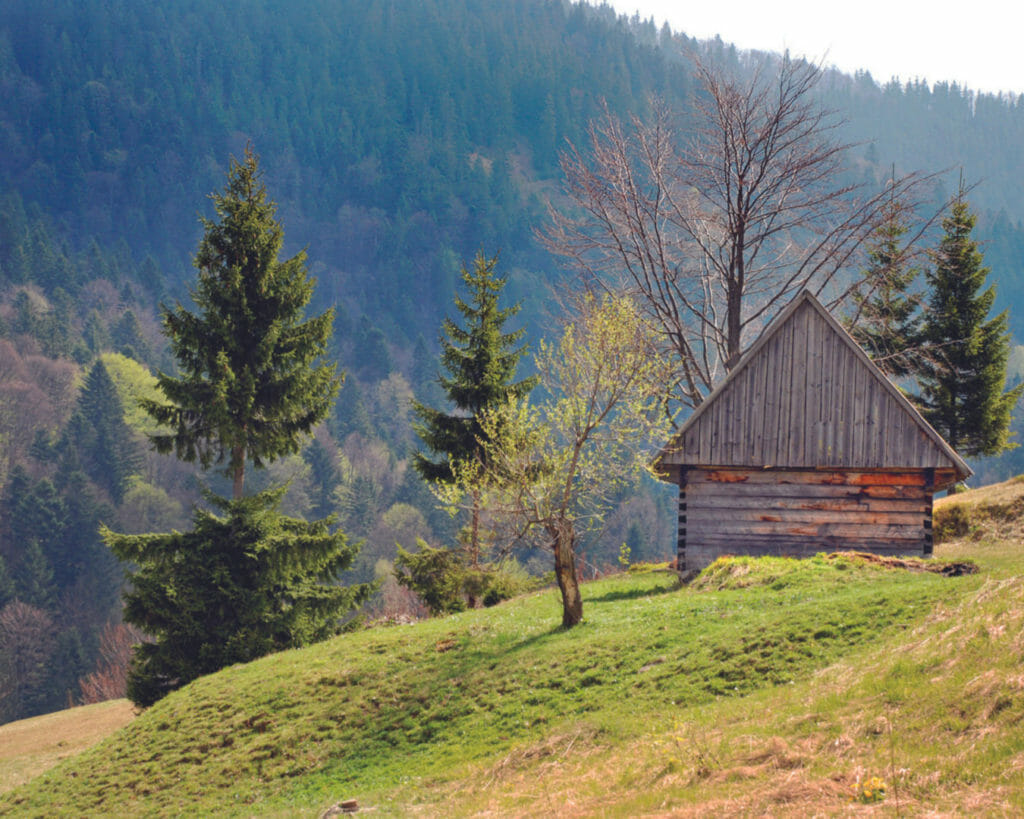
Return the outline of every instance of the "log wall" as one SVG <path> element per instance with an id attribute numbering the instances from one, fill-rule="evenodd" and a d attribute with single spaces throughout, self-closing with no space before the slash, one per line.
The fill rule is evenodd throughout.
<path id="1" fill-rule="evenodd" d="M 946 477 L 930 469 L 900 471 L 886 470 L 766 470 L 735 468 L 683 468 L 679 474 L 680 485 L 678 558 L 680 570 L 701 569 L 725 554 L 793 556 L 802 558 L 824 551 L 859 550 L 881 554 L 926 555 L 931 553 L 931 517 L 934 486 Z"/>

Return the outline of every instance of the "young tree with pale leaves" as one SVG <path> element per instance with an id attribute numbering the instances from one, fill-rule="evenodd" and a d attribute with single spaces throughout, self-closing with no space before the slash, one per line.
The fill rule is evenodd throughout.
<path id="1" fill-rule="evenodd" d="M 563 607 L 562 626 L 571 627 L 582 621 L 583 609 L 577 574 L 577 553 L 581 536 L 601 522 L 617 489 L 648 470 L 651 452 L 667 438 L 669 419 L 664 410 L 664 368 L 655 348 L 654 337 L 629 299 L 610 295 L 603 298 L 584 297 L 555 345 L 542 343 L 536 361 L 543 385 L 552 398 L 535 405 L 517 399 L 484 414 L 482 421 L 486 457 L 454 463 L 455 480 L 444 497 L 450 509 L 457 509 L 475 491 L 481 491 L 486 510 L 506 523 L 509 540 L 541 547 L 551 552 Z"/>

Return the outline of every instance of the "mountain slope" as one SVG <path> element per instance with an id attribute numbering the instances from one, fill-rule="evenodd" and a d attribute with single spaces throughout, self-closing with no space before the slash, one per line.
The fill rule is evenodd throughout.
<path id="1" fill-rule="evenodd" d="M 172 291 L 190 274 L 189 261 L 200 229 L 194 216 L 221 181 L 229 159 L 251 139 L 263 157 L 271 192 L 280 203 L 288 240 L 296 248 L 308 245 L 325 301 L 344 300 L 399 334 L 408 326 L 431 337 L 450 299 L 458 260 L 501 250 L 506 264 L 552 277 L 556 268 L 533 241 L 532 232 L 544 218 L 541 197 L 559 188 L 558 154 L 568 140 L 579 144 L 604 101 L 617 115 L 644 114 L 652 95 L 664 98 L 681 112 L 684 131 L 694 86 L 688 55 L 697 49 L 741 72 L 749 61 L 722 43 L 700 44 L 647 22 L 617 18 L 610 8 L 553 0 L 301 0 L 226 0 L 214 7 L 191 0 L 148 3 L 8 0 L 0 11 L 0 185 L 61 222 L 73 246 L 84 247 L 93 236 L 106 248 L 125 241 L 139 257 L 151 252 L 164 268 Z M 894 163 L 903 170 L 963 167 L 969 181 L 982 181 L 975 201 L 1002 260 L 1019 244 L 1024 200 L 1015 179 L 1024 143 L 1024 103 L 948 87 L 878 86 L 869 77 L 832 75 L 822 89 L 826 103 L 849 121 L 843 138 L 865 143 L 856 149 L 857 173 L 876 184 Z M 515 295 L 529 295 L 536 281 L 512 282 Z"/>

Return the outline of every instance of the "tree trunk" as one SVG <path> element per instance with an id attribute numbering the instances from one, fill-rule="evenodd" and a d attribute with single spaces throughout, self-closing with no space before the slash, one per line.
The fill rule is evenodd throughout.
<path id="1" fill-rule="evenodd" d="M 232 494 L 233 500 L 239 500 L 243 497 L 244 491 L 245 461 L 245 450 L 241 447 L 237 447 L 232 450 L 233 476 L 233 490 Z"/>
<path id="2" fill-rule="evenodd" d="M 470 563 L 473 569 L 479 569 L 479 524 L 481 500 L 480 499 L 480 493 L 475 487 L 472 492 L 473 503 L 471 513 L 470 550 Z"/>
<path id="3" fill-rule="evenodd" d="M 741 256 L 736 264 L 739 269 L 736 277 L 729 281 L 727 291 L 727 313 L 726 356 L 725 366 L 727 372 L 731 372 L 738 362 L 742 354 L 742 310 L 743 302 L 742 273 L 743 261 Z"/>
<path id="4" fill-rule="evenodd" d="M 470 567 L 474 576 L 479 578 L 479 550 L 478 543 L 479 531 L 480 493 L 474 488 L 473 493 L 473 504 L 471 512 L 469 555 Z M 471 589 L 467 594 L 467 607 L 474 610 L 477 606 L 477 596 Z M 476 579 L 472 584 L 475 585 Z"/>
<path id="5" fill-rule="evenodd" d="M 563 611 L 563 627 L 569 628 L 580 623 L 582 619 L 582 601 L 576 572 L 574 550 L 574 534 L 571 523 L 562 521 L 548 531 L 552 535 L 555 560 L 555 574 L 562 597 Z"/>

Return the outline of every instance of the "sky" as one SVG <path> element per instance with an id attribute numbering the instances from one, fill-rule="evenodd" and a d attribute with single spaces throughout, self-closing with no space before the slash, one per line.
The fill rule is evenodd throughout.
<path id="1" fill-rule="evenodd" d="M 701 40 L 718 36 L 740 48 L 792 53 L 834 66 L 847 73 L 866 69 L 880 85 L 892 79 L 956 82 L 975 91 L 1024 93 L 1024 54 L 1020 49 L 1021 28 L 1008 10 L 1012 5 L 999 0 L 981 0 L 955 5 L 949 0 L 861 0 L 839 4 L 798 0 L 723 0 L 608 0 L 616 11 L 632 16 L 635 11 L 645 20 L 653 16 L 659 26 L 666 20 L 673 30 Z"/>

